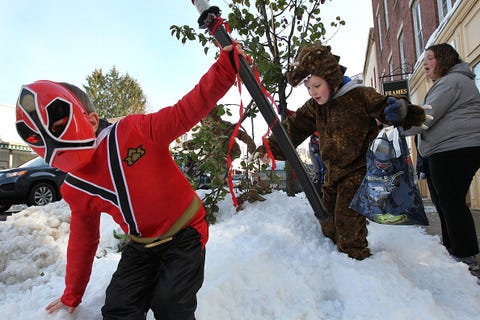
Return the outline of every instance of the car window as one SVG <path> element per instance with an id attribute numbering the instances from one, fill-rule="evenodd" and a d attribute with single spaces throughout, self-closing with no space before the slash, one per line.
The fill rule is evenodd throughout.
<path id="1" fill-rule="evenodd" d="M 43 158 L 39 157 L 35 157 L 37 158 L 32 159 L 21 165 L 19 167 L 23 168 L 24 167 L 35 167 L 42 166 L 46 165 L 46 163 Z"/>

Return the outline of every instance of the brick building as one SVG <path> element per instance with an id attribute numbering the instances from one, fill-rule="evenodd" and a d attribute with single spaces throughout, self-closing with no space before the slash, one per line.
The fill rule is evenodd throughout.
<path id="1" fill-rule="evenodd" d="M 372 0 L 373 20 L 373 27 L 370 33 L 364 68 L 364 80 L 366 84 L 376 88 L 379 92 L 383 93 L 388 90 L 395 90 L 399 92 L 404 89 L 412 102 L 416 104 L 422 104 L 425 95 L 432 83 L 425 78 L 422 66 L 424 49 L 430 45 L 440 43 L 449 43 L 458 51 L 463 60 L 470 64 L 477 76 L 477 85 L 480 89 L 480 31 L 480 1 L 476 0 Z M 469 192 L 469 201 L 472 207 L 480 209 L 480 173 L 477 173 Z M 423 195 L 428 197 L 428 190 L 423 182 L 420 186 Z M 415 159 L 415 148 L 411 148 Z"/>

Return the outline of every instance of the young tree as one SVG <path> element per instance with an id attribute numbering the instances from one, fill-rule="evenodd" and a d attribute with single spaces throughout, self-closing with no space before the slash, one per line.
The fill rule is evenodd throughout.
<path id="1" fill-rule="evenodd" d="M 133 113 L 145 113 L 146 105 L 146 99 L 142 89 L 136 80 L 132 78 L 127 74 L 120 76 L 118 71 L 114 66 L 107 74 L 103 74 L 102 69 L 95 69 L 91 75 L 87 76 L 87 84 L 84 88 L 95 106 L 97 112 L 101 118 L 114 118 L 124 116 Z"/>
<path id="2" fill-rule="evenodd" d="M 191 139 L 183 142 L 181 146 L 175 147 L 172 152 L 175 160 L 190 181 L 194 189 L 207 189 L 212 190 L 204 195 L 202 199 L 207 212 L 207 221 L 212 224 L 216 222 L 216 214 L 219 209 L 217 203 L 223 199 L 228 193 L 226 188 L 228 171 L 227 158 L 231 134 L 235 125 L 221 118 L 222 115 L 231 115 L 229 110 L 225 106 L 220 104 L 192 130 L 192 135 Z M 256 148 L 255 143 L 251 137 L 241 127 L 237 137 L 239 142 L 235 141 L 230 152 L 231 160 L 240 158 L 241 154 L 241 144 L 247 147 L 247 152 L 251 154 Z M 250 193 L 250 198 L 242 194 L 238 199 L 240 205 L 245 201 L 250 200 L 253 196 L 254 185 L 246 185 L 248 177 L 248 170 L 245 170 L 243 185 L 236 188 L 242 193 L 246 188 Z M 271 191 L 264 187 L 261 191 L 256 185 L 257 194 L 262 192 Z M 261 198 L 258 194 L 257 199 Z"/>
<path id="3" fill-rule="evenodd" d="M 281 0 L 277 1 L 263 0 L 252 1 L 248 0 L 231 0 L 228 5 L 230 11 L 227 20 L 235 39 L 239 41 L 249 56 L 253 58 L 256 67 L 262 77 L 262 84 L 272 95 L 276 100 L 280 110 L 281 119 L 287 118 L 287 99 L 292 92 L 292 88 L 288 85 L 285 74 L 289 69 L 289 64 L 294 61 L 298 49 L 305 43 L 322 42 L 329 42 L 326 38 L 326 31 L 321 16 L 321 6 L 326 0 Z M 215 42 L 211 36 L 196 32 L 194 28 L 187 26 L 174 26 L 170 27 L 172 35 L 184 43 L 188 41 L 197 40 L 203 45 L 205 54 Z M 287 193 L 292 196 L 295 192 L 291 171 L 287 180 Z M 331 22 L 331 26 L 338 28 L 346 23 L 338 16 L 335 21 Z"/>

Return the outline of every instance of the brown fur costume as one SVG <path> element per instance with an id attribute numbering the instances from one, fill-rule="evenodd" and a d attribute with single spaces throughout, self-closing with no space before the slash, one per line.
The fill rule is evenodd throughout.
<path id="1" fill-rule="evenodd" d="M 299 53 L 294 64 L 295 68 L 287 74 L 287 79 L 290 85 L 296 86 L 310 75 L 316 75 L 321 77 L 327 81 L 331 90 L 333 90 L 339 86 L 342 82 L 345 69 L 338 64 L 338 57 L 334 56 L 330 51 L 332 49 L 328 46 L 324 46 L 320 44 L 311 44 L 305 46 Z"/>
<path id="2" fill-rule="evenodd" d="M 376 119 L 386 123 L 383 112 L 387 104 L 387 97 L 378 93 L 372 88 L 361 86 L 352 86 L 352 89 L 332 99 L 333 95 L 337 93 L 343 79 L 343 71 L 335 56 L 330 52 L 330 48 L 317 44 L 305 46 L 296 59 L 295 68 L 287 75 L 290 85 L 296 85 L 310 75 L 320 76 L 326 80 L 331 90 L 330 101 L 320 106 L 315 100 L 310 99 L 292 115 L 282 122 L 293 144 L 297 147 L 317 129 L 320 140 L 320 152 L 327 169 L 327 173 L 323 187 L 323 202 L 327 211 L 328 219 L 321 224 L 322 232 L 337 245 L 338 250 L 353 258 L 361 260 L 370 256 L 367 239 L 366 218 L 348 207 L 366 172 L 366 152 L 371 141 L 376 137 L 379 130 Z M 417 106 L 409 105 L 406 119 L 403 125 L 408 128 L 412 125 L 420 125 L 425 119 L 423 109 Z M 270 137 L 269 141 L 272 152 L 276 159 L 285 160 L 281 150 L 274 137 Z M 261 154 L 265 150 L 263 145 L 256 150 Z M 345 89 L 350 84 L 345 84 Z"/>

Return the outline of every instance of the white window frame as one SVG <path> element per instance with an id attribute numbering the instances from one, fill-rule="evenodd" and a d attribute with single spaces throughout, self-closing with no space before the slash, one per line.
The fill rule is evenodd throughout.
<path id="1" fill-rule="evenodd" d="M 407 79 L 408 77 L 407 70 L 408 72 L 407 65 L 405 49 L 405 44 L 403 30 L 400 30 L 398 37 L 399 55 L 399 59 L 401 68 L 401 74 L 402 72 L 401 78 L 403 79 Z"/>
<path id="2" fill-rule="evenodd" d="M 389 29 L 389 19 L 388 4 L 388 0 L 385 0 L 383 1 L 384 5 L 384 9 L 385 21 L 386 31 L 390 30 Z"/>
<path id="3" fill-rule="evenodd" d="M 439 22 L 440 22 L 445 18 L 448 13 L 452 8 L 452 0 L 437 0 L 437 9 L 439 18 Z"/>
<path id="4" fill-rule="evenodd" d="M 377 26 L 379 38 L 379 46 L 380 50 L 383 50 L 383 42 L 382 35 L 383 37 L 381 22 L 381 18 L 379 14 L 377 14 Z"/>
<path id="5" fill-rule="evenodd" d="M 393 76 L 394 72 L 394 66 L 392 61 L 393 61 L 392 57 L 392 53 L 391 52 L 388 58 L 389 75 L 390 82 L 391 81 L 393 81 L 394 75 Z"/>
<path id="6" fill-rule="evenodd" d="M 424 44 L 422 25 L 420 4 L 418 0 L 416 0 L 412 6 L 413 24 L 414 30 L 414 34 L 416 50 L 417 58 L 421 55 L 424 49 L 425 43 Z"/>

